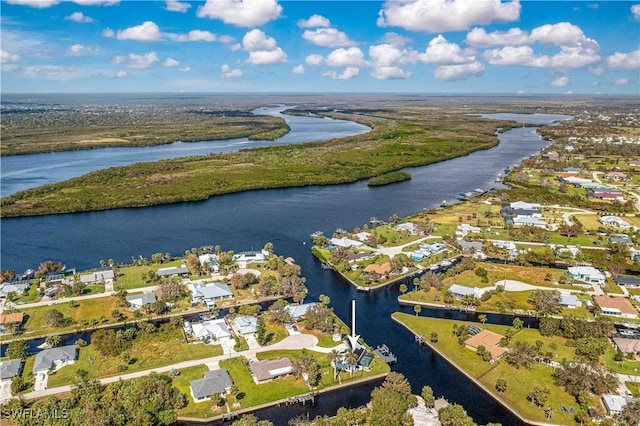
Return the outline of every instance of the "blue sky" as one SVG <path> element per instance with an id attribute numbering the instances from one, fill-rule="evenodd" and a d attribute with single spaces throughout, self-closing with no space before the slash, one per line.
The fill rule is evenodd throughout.
<path id="1" fill-rule="evenodd" d="M 1 4 L 1 29 L 2 93 L 59 92 L 399 92 L 419 93 L 640 94 L 640 2 L 623 1 L 413 0 L 372 1 L 207 0 L 202 2 L 103 0 L 4 0 Z"/>

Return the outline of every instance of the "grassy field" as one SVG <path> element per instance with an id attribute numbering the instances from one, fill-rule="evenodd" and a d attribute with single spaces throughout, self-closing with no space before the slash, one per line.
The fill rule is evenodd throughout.
<path id="1" fill-rule="evenodd" d="M 428 110 L 409 119 L 399 107 L 386 117 L 369 118 L 359 114 L 356 118 L 373 127 L 371 133 L 327 141 L 251 149 L 235 152 L 195 157 L 188 157 L 149 163 L 141 163 L 99 171 L 63 182 L 23 191 L 3 199 L 1 215 L 6 217 L 109 209 L 125 207 L 137 207 L 179 202 L 203 200 L 215 195 L 255 189 L 345 183 L 367 178 L 406 167 L 424 165 L 467 154 L 476 150 L 489 148 L 498 143 L 494 131 L 504 123 L 466 115 L 459 112 Z M 339 118 L 353 118 L 344 114 Z"/>
<path id="2" fill-rule="evenodd" d="M 182 259 L 177 259 L 159 264 L 152 264 L 141 266 L 133 266 L 117 267 L 117 279 L 114 284 L 114 288 L 118 290 L 121 289 L 127 290 L 155 285 L 155 283 L 149 280 L 143 280 L 141 275 L 147 273 L 152 270 L 155 272 L 159 269 L 169 267 L 179 267 L 182 263 Z"/>
<path id="3" fill-rule="evenodd" d="M 134 362 L 127 365 L 128 369 L 124 372 L 118 372 L 117 367 L 125 363 L 121 357 L 104 356 L 96 352 L 92 345 L 80 348 L 78 359 L 74 365 L 64 367 L 50 376 L 48 386 L 53 387 L 71 384 L 76 380 L 75 373 L 79 368 L 88 371 L 93 378 L 101 378 L 145 370 L 184 361 L 218 356 L 223 353 L 220 345 L 206 345 L 201 343 L 189 344 L 180 342 L 182 335 L 180 330 L 173 329 L 167 332 L 159 331 L 150 335 L 140 335 L 134 342 L 131 348 L 127 351 Z M 90 357 L 96 357 L 92 365 Z"/>
<path id="4" fill-rule="evenodd" d="M 554 414 L 550 421 L 555 424 L 562 424 L 573 425 L 575 421 L 572 415 L 562 413 L 560 404 L 577 409 L 575 399 L 563 390 L 555 386 L 552 376 L 552 368 L 541 364 L 535 366 L 530 370 L 522 368 L 517 369 L 502 361 L 494 365 L 482 361 L 479 356 L 469 349 L 462 347 L 457 343 L 457 339 L 452 333 L 453 324 L 468 324 L 464 322 L 431 318 L 417 317 L 408 314 L 396 313 L 392 317 L 428 340 L 431 333 L 435 331 L 438 335 L 438 341 L 434 346 L 440 351 L 444 353 L 449 360 L 465 371 L 486 387 L 490 392 L 504 401 L 511 407 L 529 419 L 540 421 L 545 421 L 544 407 L 549 406 L 554 409 Z M 527 394 L 536 386 L 541 386 L 549 388 L 551 392 L 547 405 L 542 408 L 535 407 L 527 399 Z M 553 340 L 536 334 L 537 330 L 520 330 L 513 339 L 534 340 L 541 340 L 545 348 L 550 347 Z M 503 393 L 496 393 L 495 388 L 496 381 L 500 378 L 507 380 L 507 390 Z M 477 323 L 477 325 L 499 333 L 502 329 Z M 569 358 L 570 352 L 566 352 Z M 558 348 L 563 345 L 557 344 Z"/>
<path id="5" fill-rule="evenodd" d="M 180 374 L 177 376 L 173 377 L 173 385 L 182 393 L 188 396 L 188 405 L 178 411 L 178 416 L 193 417 L 208 417 L 222 413 L 223 408 L 217 407 L 214 408 L 211 401 L 204 401 L 199 403 L 195 403 L 191 395 L 190 384 L 191 381 L 204 378 L 204 373 L 210 370 L 206 365 L 199 365 L 197 366 L 191 367 L 178 370 Z"/>

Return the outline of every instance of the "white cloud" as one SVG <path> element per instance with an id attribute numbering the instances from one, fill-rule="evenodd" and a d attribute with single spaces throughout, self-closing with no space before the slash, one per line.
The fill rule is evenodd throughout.
<path id="1" fill-rule="evenodd" d="M 159 61 L 156 51 L 141 55 L 135 54 L 130 54 L 127 56 L 116 56 L 111 59 L 111 62 L 115 64 L 124 64 L 129 67 L 132 68 L 142 69 L 147 68 Z"/>
<path id="2" fill-rule="evenodd" d="M 115 77 L 118 78 L 123 78 L 128 77 L 128 72 L 123 70 L 119 70 L 121 71 L 116 72 Z"/>
<path id="3" fill-rule="evenodd" d="M 8 52 L 3 49 L 0 49 L 0 63 L 5 64 L 14 64 L 20 61 L 20 56 L 16 54 L 12 54 Z"/>
<path id="4" fill-rule="evenodd" d="M 342 73 L 338 73 L 335 71 L 327 71 L 322 73 L 322 77 L 328 77 L 334 79 L 344 80 L 348 80 L 354 78 L 358 76 L 360 71 L 359 68 L 351 67 L 347 67 Z"/>
<path id="5" fill-rule="evenodd" d="M 598 44 L 593 40 L 586 38 L 581 28 L 568 22 L 561 22 L 556 24 L 548 24 L 535 28 L 531 31 L 530 38 L 532 42 L 538 42 L 560 46 L 578 46 L 593 43 Z"/>
<path id="6" fill-rule="evenodd" d="M 167 0 L 165 6 L 165 10 L 174 12 L 178 12 L 185 13 L 191 6 L 191 4 L 185 2 L 181 2 L 176 0 Z"/>
<path id="7" fill-rule="evenodd" d="M 233 69 L 227 64 L 225 64 L 221 66 L 221 77 L 226 79 L 242 77 L 243 76 L 243 72 L 239 69 Z"/>
<path id="8" fill-rule="evenodd" d="M 218 41 L 222 43 L 230 43 L 234 41 L 234 39 L 232 36 L 226 35 L 222 35 L 217 37 L 217 41 Z"/>
<path id="9" fill-rule="evenodd" d="M 619 86 L 625 86 L 629 84 L 629 80 L 626 78 L 620 78 L 616 80 L 615 79 L 614 85 Z"/>
<path id="10" fill-rule="evenodd" d="M 484 70 L 484 65 L 479 62 L 473 62 L 468 64 L 454 65 L 445 65 L 436 67 L 434 74 L 435 78 L 450 81 L 456 81 L 465 80 L 470 77 L 480 75 Z"/>
<path id="11" fill-rule="evenodd" d="M 107 6 L 119 4 L 120 0 L 72 0 L 74 3 L 85 6 L 100 6 L 102 5 Z"/>
<path id="12" fill-rule="evenodd" d="M 175 37 L 175 41 L 182 42 L 194 42 L 199 41 L 212 42 L 216 41 L 217 37 L 216 35 L 208 31 L 202 30 L 192 30 L 185 34 L 180 34 Z"/>
<path id="13" fill-rule="evenodd" d="M 190 67 L 183 67 L 185 68 L 180 68 L 179 71 L 182 72 L 191 72 L 192 70 L 192 68 Z"/>
<path id="14" fill-rule="evenodd" d="M 304 39 L 318 46 L 334 48 L 335 47 L 341 47 L 354 46 L 356 43 L 350 40 L 347 34 L 334 28 L 319 28 L 315 30 L 305 30 L 302 35 Z"/>
<path id="15" fill-rule="evenodd" d="M 84 23 L 88 23 L 93 22 L 93 18 L 86 16 L 81 12 L 73 12 L 72 14 L 64 18 L 67 20 L 70 20 L 75 22 Z"/>
<path id="16" fill-rule="evenodd" d="M 174 59 L 169 57 L 170 58 L 166 58 L 163 62 L 163 66 L 166 67 L 171 67 L 178 66 L 180 63 L 180 61 Z"/>
<path id="17" fill-rule="evenodd" d="M 271 65 L 286 62 L 287 56 L 285 52 L 279 47 L 278 47 L 275 39 L 267 35 L 262 31 L 258 29 L 253 29 L 245 34 L 242 41 L 242 48 L 250 53 L 247 62 L 256 65 Z"/>
<path id="18" fill-rule="evenodd" d="M 340 66 L 356 68 L 363 67 L 368 65 L 364 58 L 363 52 L 358 47 L 351 47 L 349 48 L 340 48 L 333 51 L 326 57 L 326 64 L 332 66 Z"/>
<path id="19" fill-rule="evenodd" d="M 213 19 L 219 19 L 228 24 L 244 27 L 260 26 L 279 17 L 282 11 L 282 7 L 278 4 L 276 0 L 207 0 L 205 4 L 199 7 L 197 13 L 197 17 L 207 17 Z"/>
<path id="20" fill-rule="evenodd" d="M 403 46 L 411 42 L 411 38 L 403 36 L 394 32 L 386 32 L 382 39 L 382 43 L 389 44 L 399 46 Z"/>
<path id="21" fill-rule="evenodd" d="M 636 21 L 640 21 L 640 4 L 636 4 L 631 6 L 631 12 L 633 16 Z"/>
<path id="22" fill-rule="evenodd" d="M 552 81 L 550 84 L 555 87 L 566 87 L 569 83 L 569 77 L 567 76 L 561 76 Z"/>
<path id="23" fill-rule="evenodd" d="M 465 41 L 469 46 L 478 47 L 486 47 L 502 45 L 503 46 L 509 46 L 529 44 L 529 36 L 527 32 L 517 28 L 512 28 L 505 32 L 498 31 L 487 33 L 484 28 L 475 27 L 466 36 Z"/>
<path id="24" fill-rule="evenodd" d="M 240 43 L 236 43 L 228 47 L 231 49 L 229 50 L 236 51 L 242 49 L 242 45 Z"/>
<path id="25" fill-rule="evenodd" d="M 427 63 L 431 63 L 439 65 L 452 65 L 469 63 L 475 61 L 475 56 L 469 52 L 465 52 L 455 43 L 448 42 L 442 35 L 439 35 L 430 41 L 425 52 L 420 55 L 420 60 Z"/>
<path id="26" fill-rule="evenodd" d="M 95 53 L 100 51 L 100 48 L 96 46 L 93 47 L 89 46 L 84 46 L 80 44 L 75 44 L 71 46 L 70 46 L 67 51 L 69 55 L 75 56 L 79 56 L 87 54 Z"/>
<path id="27" fill-rule="evenodd" d="M 498 49 L 492 49 L 485 51 L 483 55 L 484 59 L 492 65 L 511 66 L 524 66 L 543 67 L 549 64 L 549 59 L 536 56 L 533 50 L 530 46 L 508 46 Z"/>
<path id="28" fill-rule="evenodd" d="M 305 58 L 305 62 L 306 64 L 316 66 L 321 64 L 324 60 L 323 56 L 322 56 L 318 54 L 310 54 Z"/>
<path id="29" fill-rule="evenodd" d="M 411 73 L 403 70 L 399 67 L 393 66 L 380 66 L 374 68 L 370 74 L 371 77 L 377 79 L 381 80 L 398 79 L 407 79 L 411 77 Z"/>
<path id="30" fill-rule="evenodd" d="M 640 49 L 627 53 L 616 52 L 616 53 L 607 57 L 607 61 L 608 67 L 612 70 L 635 70 L 640 69 Z"/>
<path id="31" fill-rule="evenodd" d="M 296 66 L 291 69 L 292 73 L 297 74 L 304 74 L 305 70 L 304 65 L 301 64 Z"/>
<path id="32" fill-rule="evenodd" d="M 479 1 L 461 0 L 417 0 L 397 1 L 389 0 L 384 4 L 377 21 L 377 26 L 396 26 L 413 31 L 420 31 L 429 33 L 464 30 L 473 25 L 486 25 L 496 22 L 507 22 L 519 19 L 521 6 L 518 0 L 503 3 L 499 0 L 483 0 Z"/>
<path id="33" fill-rule="evenodd" d="M 103 36 L 108 38 L 112 38 L 115 36 L 115 32 L 111 28 L 107 28 L 103 30 L 102 33 Z"/>
<path id="34" fill-rule="evenodd" d="M 584 68 L 590 65 L 593 65 L 601 61 L 601 57 L 598 53 L 598 48 L 584 47 L 580 46 L 576 47 L 567 47 L 563 46 L 558 54 L 551 56 L 549 66 L 553 68 L 566 69 Z"/>
<path id="35" fill-rule="evenodd" d="M 313 14 L 308 20 L 302 19 L 298 20 L 297 25 L 301 28 L 330 27 L 330 20 L 325 17 L 317 14 Z"/>
<path id="36" fill-rule="evenodd" d="M 159 27 L 152 21 L 145 21 L 143 24 L 131 27 L 117 32 L 117 38 L 120 40 L 129 40 L 144 41 L 148 42 L 153 41 L 160 41 L 162 37 Z"/>
<path id="37" fill-rule="evenodd" d="M 50 7 L 59 3 L 59 0 L 7 0 L 7 3 L 12 4 L 18 5 L 22 5 L 37 8 L 46 8 Z"/>

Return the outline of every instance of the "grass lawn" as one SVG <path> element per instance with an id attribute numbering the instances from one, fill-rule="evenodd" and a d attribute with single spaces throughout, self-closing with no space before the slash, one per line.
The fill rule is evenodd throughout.
<path id="1" fill-rule="evenodd" d="M 91 377 L 100 378 L 149 369 L 184 361 L 211 357 L 221 355 L 222 351 L 221 345 L 207 345 L 200 343 L 191 344 L 181 343 L 182 334 L 180 330 L 172 329 L 164 331 L 158 331 L 150 335 L 141 335 L 134 342 L 131 348 L 127 351 L 134 362 L 128 365 L 128 369 L 124 372 L 118 372 L 117 367 L 125 362 L 121 357 L 109 357 L 98 354 L 92 345 L 87 346 L 79 349 L 79 357 L 75 364 L 63 368 L 49 377 L 49 388 L 74 383 L 76 370 L 81 369 L 88 371 Z M 93 364 L 88 360 L 92 356 L 96 357 Z"/>
<path id="2" fill-rule="evenodd" d="M 601 356 L 600 360 L 603 365 L 608 369 L 613 372 L 617 373 L 635 375 L 640 373 L 640 361 L 636 360 L 629 360 L 625 359 L 621 362 L 617 362 L 614 358 L 616 351 L 612 346 L 608 346 L 606 352 Z"/>
<path id="3" fill-rule="evenodd" d="M 607 293 L 622 294 L 624 294 L 623 290 L 616 284 L 612 281 L 613 280 L 608 279 L 606 284 L 604 290 Z"/>
<path id="4" fill-rule="evenodd" d="M 26 294 L 15 297 L 12 300 L 13 303 L 16 304 L 20 302 L 26 302 L 24 303 L 34 302 L 40 299 L 38 287 L 38 280 L 31 280 L 31 284 Z"/>
<path id="5" fill-rule="evenodd" d="M 544 365 L 535 365 L 531 370 L 523 369 L 515 369 L 502 360 L 495 366 L 482 361 L 472 350 L 459 346 L 456 337 L 452 334 L 453 324 L 466 324 L 465 322 L 432 318 L 421 317 L 400 313 L 396 313 L 392 316 L 428 340 L 432 331 L 438 332 L 438 341 L 434 346 L 446 355 L 449 359 L 474 377 L 490 391 L 498 396 L 523 415 L 533 420 L 545 421 L 544 407 L 550 406 L 555 410 L 551 422 L 559 424 L 576 424 L 572 415 L 562 414 L 560 403 L 566 406 L 574 406 L 577 410 L 577 405 L 573 397 L 554 385 L 552 375 L 552 368 Z M 527 399 L 527 394 L 536 386 L 541 386 L 549 388 L 551 392 L 547 405 L 542 408 L 535 407 Z M 534 340 L 542 340 L 544 348 L 548 348 L 554 340 L 539 335 L 538 330 L 520 330 L 512 339 Z M 499 395 L 495 389 L 495 384 L 498 378 L 503 378 L 507 380 L 507 391 Z M 480 326 L 498 333 L 508 328 L 503 326 L 491 326 L 486 324 Z"/>
<path id="6" fill-rule="evenodd" d="M 627 388 L 632 394 L 634 398 L 637 398 L 640 394 L 640 383 L 639 383 L 635 381 L 626 381 L 625 384 Z"/>
<path id="7" fill-rule="evenodd" d="M 156 271 L 159 269 L 173 266 L 177 267 L 182 264 L 182 259 L 176 259 L 171 261 L 160 264 L 152 264 L 141 266 L 135 266 L 117 267 L 117 279 L 114 284 L 114 288 L 117 290 L 122 289 L 128 290 L 130 289 L 151 286 L 157 284 L 149 280 L 142 280 L 142 274 L 151 270 Z"/>
<path id="8" fill-rule="evenodd" d="M 388 225 L 384 225 L 375 228 L 369 232 L 376 237 L 382 236 L 386 238 L 386 242 L 384 244 L 385 247 L 392 247 L 402 245 L 416 240 L 422 237 L 421 236 L 413 235 L 407 232 L 399 231 L 395 230 L 392 226 Z"/>

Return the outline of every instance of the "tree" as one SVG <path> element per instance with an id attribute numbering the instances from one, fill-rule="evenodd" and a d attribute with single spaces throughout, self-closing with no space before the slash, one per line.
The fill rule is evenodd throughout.
<path id="1" fill-rule="evenodd" d="M 66 322 L 63 313 L 55 309 L 50 309 L 52 310 L 47 311 L 44 316 L 45 322 L 53 327 L 60 327 L 64 326 Z"/>
<path id="2" fill-rule="evenodd" d="M 462 406 L 457 404 L 451 404 L 443 408 L 438 411 L 438 418 L 443 426 L 475 426 L 476 424 L 470 416 L 469 417 Z"/>
<path id="3" fill-rule="evenodd" d="M 233 422 L 230 426 L 273 426 L 273 423 L 267 420 L 258 420 L 256 416 L 252 414 L 244 414 L 240 419 Z"/>
<path id="4" fill-rule="evenodd" d="M 156 300 L 149 308 L 150 311 L 155 315 L 161 315 L 167 312 L 168 312 L 169 309 L 165 301 L 160 300 Z"/>
<path id="5" fill-rule="evenodd" d="M 21 375 L 15 375 L 11 380 L 11 386 L 10 384 L 11 392 L 15 397 L 17 395 L 27 388 L 28 384 L 23 378 Z"/>
<path id="6" fill-rule="evenodd" d="M 407 285 L 403 283 L 404 284 L 400 284 L 399 289 L 399 291 L 403 294 L 405 294 L 406 293 L 408 289 Z"/>
<path id="7" fill-rule="evenodd" d="M 61 337 L 58 335 L 50 335 L 45 338 L 45 343 L 49 345 L 51 347 L 56 347 L 60 345 L 61 343 Z"/>
<path id="8" fill-rule="evenodd" d="M 516 317 L 513 321 L 512 324 L 513 328 L 517 330 L 519 330 L 523 327 L 524 323 L 521 319 Z"/>
<path id="9" fill-rule="evenodd" d="M 8 345 L 6 352 L 7 356 L 11 359 L 26 359 L 28 354 L 28 348 L 25 340 L 12 340 Z"/>
<path id="10" fill-rule="evenodd" d="M 498 378 L 500 379 L 497 379 L 495 387 L 498 392 L 501 393 L 505 392 L 507 389 L 507 383 L 506 379 L 502 378 Z"/>
<path id="11" fill-rule="evenodd" d="M 539 407 L 543 407 L 546 403 L 550 394 L 550 389 L 546 387 L 535 386 L 532 391 L 528 394 L 527 398 L 534 404 Z"/>
<path id="12" fill-rule="evenodd" d="M 486 314 L 479 314 L 478 316 L 478 320 L 483 324 L 485 324 L 488 320 L 488 318 Z"/>
<path id="13" fill-rule="evenodd" d="M 337 375 L 337 363 L 340 359 L 340 355 L 338 351 L 335 349 L 331 350 L 327 355 L 327 358 L 331 365 L 332 365 L 334 372 L 333 378 L 335 382 L 335 380 Z"/>
<path id="14" fill-rule="evenodd" d="M 522 367 L 529 369 L 535 363 L 535 359 L 537 352 L 534 347 L 526 342 L 518 341 L 511 350 L 506 353 L 506 362 L 518 369 Z"/>
<path id="15" fill-rule="evenodd" d="M 357 366 L 357 362 L 359 358 L 357 354 L 351 350 L 350 350 L 345 354 L 343 359 L 345 364 L 349 367 L 350 374 L 351 376 L 353 375 L 353 371 L 355 370 Z"/>
<path id="16" fill-rule="evenodd" d="M 434 406 L 435 400 L 435 399 L 432 388 L 429 386 L 423 386 L 421 393 L 421 395 L 427 407 L 431 408 Z"/>
<path id="17" fill-rule="evenodd" d="M 183 285 L 180 281 L 171 279 L 164 279 L 158 286 L 155 293 L 159 300 L 174 299 L 184 297 L 188 291 L 185 285 Z"/>
<path id="18" fill-rule="evenodd" d="M 435 332 L 431 332 L 430 337 L 430 342 L 435 344 L 436 343 L 438 342 L 438 334 L 434 331 Z"/>
<path id="19" fill-rule="evenodd" d="M 416 304 L 413 309 L 415 313 L 416 316 L 418 316 L 422 310 L 422 308 L 421 306 Z"/>
<path id="20" fill-rule="evenodd" d="M 537 310 L 540 315 L 551 315 L 559 313 L 562 309 L 560 305 L 560 292 L 556 290 L 549 291 L 541 290 L 535 290 L 531 292 L 528 302 L 532 304 L 535 310 Z"/>
<path id="21" fill-rule="evenodd" d="M 628 425 L 635 425 L 639 424 L 640 420 L 640 399 L 635 398 L 628 402 L 623 409 L 621 416 L 624 422 Z"/>
<path id="22" fill-rule="evenodd" d="M 256 340 L 258 344 L 263 345 L 267 344 L 268 342 L 268 336 L 266 332 L 265 322 L 264 321 L 264 317 L 261 315 L 257 317 L 256 326 Z"/>

